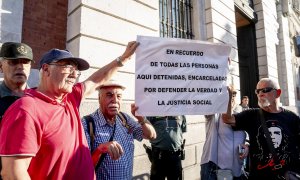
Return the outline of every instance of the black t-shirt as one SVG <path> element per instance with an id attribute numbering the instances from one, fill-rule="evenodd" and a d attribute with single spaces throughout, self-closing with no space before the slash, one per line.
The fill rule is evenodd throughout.
<path id="1" fill-rule="evenodd" d="M 255 109 L 250 109 L 234 115 L 236 120 L 236 125 L 235 129 L 240 130 L 245 130 L 249 134 L 250 142 L 250 164 L 251 162 L 250 172 L 251 176 L 258 178 L 267 177 L 269 178 L 273 176 L 276 180 L 278 175 L 283 175 L 285 170 L 288 169 L 296 171 L 300 171 L 299 149 L 300 145 L 300 139 L 299 135 L 300 129 L 300 120 L 298 116 L 292 112 L 284 109 L 279 113 L 270 113 L 263 111 L 265 118 L 266 124 L 271 136 L 272 141 L 276 151 L 279 163 L 284 167 L 279 170 L 274 168 L 275 164 L 273 160 L 265 137 L 263 128 L 261 124 L 259 113 L 259 108 Z"/>
<path id="2" fill-rule="evenodd" d="M 18 99 L 21 97 L 15 96 L 6 96 L 1 98 L 0 96 L 0 123 L 1 121 L 3 116 L 5 112 L 9 107 L 12 104 Z"/>

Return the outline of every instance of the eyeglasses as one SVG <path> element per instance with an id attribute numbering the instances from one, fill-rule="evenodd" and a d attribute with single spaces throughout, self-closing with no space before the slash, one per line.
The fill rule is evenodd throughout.
<path id="1" fill-rule="evenodd" d="M 257 89 L 255 90 L 255 94 L 259 94 L 260 92 L 264 93 L 268 93 L 272 91 L 273 90 L 277 90 L 277 89 L 270 87 L 265 87 L 267 88 Z"/>
<path id="2" fill-rule="evenodd" d="M 69 64 L 64 65 L 53 63 L 49 63 L 49 65 L 52 65 L 62 67 L 63 70 L 62 73 L 71 74 L 72 74 L 74 71 L 76 75 L 79 76 L 81 75 L 81 72 L 77 69 L 78 68 L 74 66 Z"/>
<path id="3" fill-rule="evenodd" d="M 6 60 L 8 65 L 13 66 L 17 66 L 15 65 L 22 64 L 27 65 L 31 64 L 31 60 L 25 59 L 14 59 L 12 60 Z"/>

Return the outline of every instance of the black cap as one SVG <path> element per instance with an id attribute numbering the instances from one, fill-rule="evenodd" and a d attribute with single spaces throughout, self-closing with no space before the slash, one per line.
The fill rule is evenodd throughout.
<path id="1" fill-rule="evenodd" d="M 2 45 L 0 53 L 0 57 L 10 60 L 19 59 L 27 59 L 33 61 L 33 55 L 31 47 L 24 43 L 12 42 L 6 42 Z"/>
<path id="2" fill-rule="evenodd" d="M 40 63 L 39 68 L 40 70 L 43 64 L 48 64 L 52 62 L 56 62 L 60 60 L 65 60 L 65 59 L 73 61 L 78 65 L 78 70 L 80 70 L 80 71 L 88 69 L 90 67 L 88 62 L 86 60 L 79 58 L 74 57 L 68 50 L 52 49 L 43 55 L 41 61 L 40 59 Z"/>

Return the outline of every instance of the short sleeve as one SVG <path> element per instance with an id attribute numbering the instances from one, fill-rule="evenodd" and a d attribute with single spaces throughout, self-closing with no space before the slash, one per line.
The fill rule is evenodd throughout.
<path id="1" fill-rule="evenodd" d="M 4 117 L 1 123 L 0 138 L 0 152 L 1 156 L 10 155 L 24 155 L 33 156 L 37 153 L 39 148 L 41 145 L 42 129 L 39 123 L 25 110 L 19 107 L 20 101 L 18 101 L 10 107 Z M 20 109 L 17 111 L 14 109 Z"/>
<path id="2" fill-rule="evenodd" d="M 69 93 L 68 96 L 70 96 L 74 97 L 76 106 L 78 109 L 80 105 L 84 94 L 84 90 L 85 88 L 83 83 L 78 83 L 74 85 L 72 91 L 72 93 Z"/>
<path id="3" fill-rule="evenodd" d="M 126 117 L 127 121 L 128 124 L 130 128 L 132 128 L 134 140 L 135 139 L 139 141 L 142 141 L 143 139 L 143 131 L 141 125 L 136 121 L 128 115 L 124 113 Z"/>

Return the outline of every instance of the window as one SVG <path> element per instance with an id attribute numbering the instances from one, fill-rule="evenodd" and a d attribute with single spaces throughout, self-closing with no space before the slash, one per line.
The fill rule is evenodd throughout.
<path id="1" fill-rule="evenodd" d="M 194 37 L 192 29 L 192 20 L 191 22 L 192 16 L 192 8 L 191 0 L 160 0 L 159 2 L 160 24 L 160 36 L 163 37 L 169 37 L 180 38 L 191 39 Z"/>
<path id="2" fill-rule="evenodd" d="M 300 0 L 292 0 L 292 6 L 295 11 L 299 13 L 300 13 Z"/>

